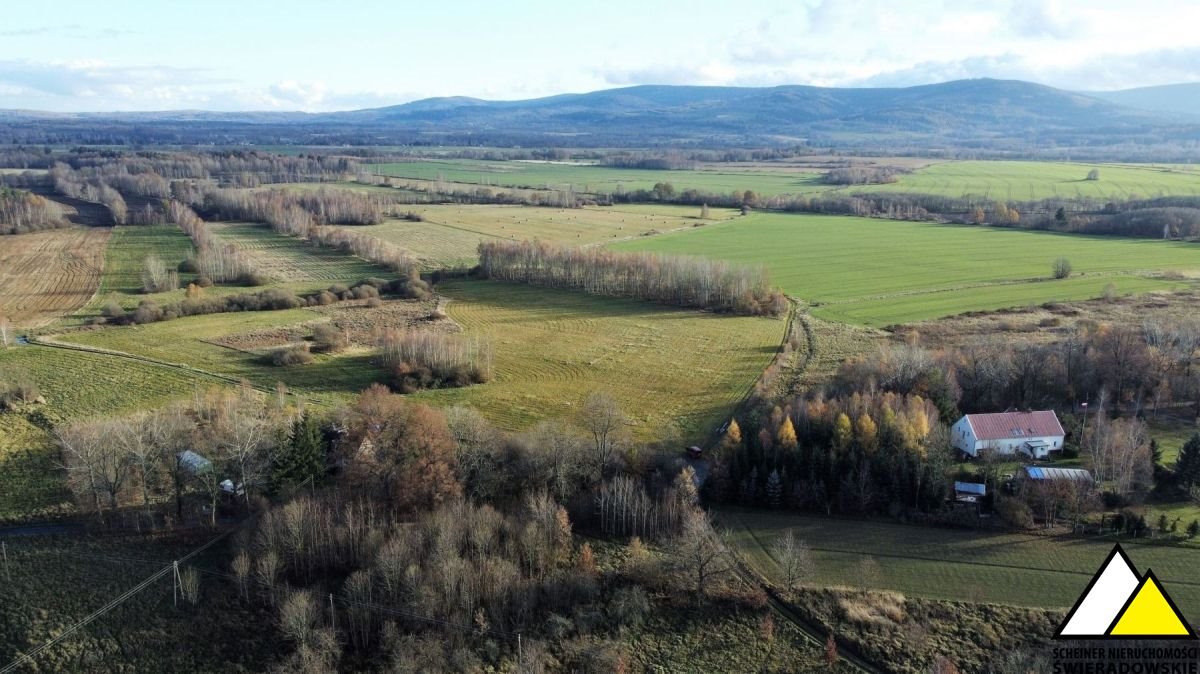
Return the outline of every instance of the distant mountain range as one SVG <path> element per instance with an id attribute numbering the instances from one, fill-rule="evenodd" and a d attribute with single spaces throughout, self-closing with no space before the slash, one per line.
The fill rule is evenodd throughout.
<path id="1" fill-rule="evenodd" d="M 1089 92 L 1091 96 L 1117 104 L 1159 113 L 1181 115 L 1200 119 L 1200 82 L 1138 88 L 1118 91 L 1100 92 Z"/>
<path id="2" fill-rule="evenodd" d="M 0 110 L 0 140 L 35 141 L 39 130 L 44 133 L 143 134 L 136 142 L 236 142 L 378 144 L 390 143 L 509 144 L 620 146 L 688 145 L 692 146 L 809 144 L 821 146 L 870 147 L 941 147 L 1019 152 L 1049 148 L 1149 147 L 1200 139 L 1200 83 L 1112 92 L 1076 93 L 1024 81 L 975 79 L 903 88 L 882 88 L 641 86 L 517 101 L 491 101 L 461 97 L 426 99 L 389 107 L 334 113 L 259 112 L 225 113 L 199 111 L 63 114 Z"/>

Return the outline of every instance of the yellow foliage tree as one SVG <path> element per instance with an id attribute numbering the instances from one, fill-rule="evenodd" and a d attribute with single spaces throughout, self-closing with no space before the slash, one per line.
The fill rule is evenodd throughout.
<path id="1" fill-rule="evenodd" d="M 722 445 L 726 448 L 732 448 L 740 446 L 743 440 L 740 427 L 736 419 L 731 419 L 722 441 Z"/>
<path id="2" fill-rule="evenodd" d="M 855 436 L 860 446 L 868 453 L 872 453 L 878 448 L 878 429 L 876 423 L 865 411 L 857 418 L 855 426 Z"/>
<path id="3" fill-rule="evenodd" d="M 779 447 L 785 450 L 795 450 L 798 446 L 798 442 L 794 426 L 791 420 L 790 416 L 785 416 L 777 431 L 776 438 Z"/>
<path id="4" fill-rule="evenodd" d="M 845 413 L 839 413 L 835 421 L 833 436 L 835 448 L 841 451 L 846 450 L 849 446 L 853 437 L 853 431 L 850 419 Z"/>

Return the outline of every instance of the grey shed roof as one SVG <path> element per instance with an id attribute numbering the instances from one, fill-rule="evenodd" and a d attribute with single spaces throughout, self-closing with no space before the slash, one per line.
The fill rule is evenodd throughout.
<path id="1" fill-rule="evenodd" d="M 968 493 L 982 496 L 986 495 L 986 485 L 981 483 L 960 482 L 956 481 L 954 484 L 955 493 Z"/>
<path id="2" fill-rule="evenodd" d="M 212 466 L 211 461 L 200 455 L 190 450 L 186 450 L 177 455 L 177 459 L 182 467 L 192 473 L 195 474 L 211 470 Z"/>

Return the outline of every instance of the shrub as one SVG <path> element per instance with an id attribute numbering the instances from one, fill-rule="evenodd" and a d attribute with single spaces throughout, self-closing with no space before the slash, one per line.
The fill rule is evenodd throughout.
<path id="1" fill-rule="evenodd" d="M 315 327 L 313 333 L 313 338 L 312 343 L 314 350 L 320 353 L 335 353 L 343 350 L 349 345 L 349 339 L 347 333 L 333 325 L 323 324 Z"/>
<path id="2" fill-rule="evenodd" d="M 101 308 L 101 315 L 112 322 L 114 318 L 118 320 L 125 318 L 126 314 L 125 310 L 121 307 L 119 303 L 114 300 L 110 300 Z"/>
<path id="3" fill-rule="evenodd" d="M 382 364 L 391 371 L 393 388 L 403 393 L 429 388 L 466 386 L 487 381 L 491 373 L 491 351 L 488 345 L 459 335 L 417 331 L 383 330 L 376 338 Z"/>
<path id="4" fill-rule="evenodd" d="M 366 303 L 367 308 L 378 308 L 383 306 L 383 301 L 377 297 L 372 297 Z"/>
<path id="5" fill-rule="evenodd" d="M 282 367 L 307 364 L 313 362 L 314 358 L 310 351 L 308 344 L 297 344 L 273 350 L 270 355 L 270 361 L 272 365 Z"/>
<path id="6" fill-rule="evenodd" d="M 1059 257 L 1053 264 L 1052 272 L 1055 279 L 1066 279 L 1072 274 L 1072 266 L 1069 260 L 1064 257 Z"/>
<path id="7" fill-rule="evenodd" d="M 1017 529 L 1030 529 L 1034 523 L 1031 509 L 1025 502 L 1019 499 L 1001 496 L 997 498 L 995 505 L 996 513 L 1005 524 Z"/>

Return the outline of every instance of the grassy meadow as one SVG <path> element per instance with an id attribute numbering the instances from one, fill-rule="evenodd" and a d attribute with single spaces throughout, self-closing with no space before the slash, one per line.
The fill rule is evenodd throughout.
<path id="1" fill-rule="evenodd" d="M 690 188 L 706 192 L 726 194 L 735 191 L 752 190 L 761 195 L 796 194 L 829 190 L 832 186 L 821 184 L 819 172 L 764 168 L 760 164 L 749 167 L 732 165 L 694 170 L 655 170 L 619 168 L 590 164 L 442 159 L 372 165 L 372 169 L 379 175 L 422 180 L 438 180 L 479 185 L 541 189 L 573 189 L 578 192 L 605 194 L 651 188 L 658 182 L 670 182 L 679 190 Z"/>
<path id="2" fill-rule="evenodd" d="M 338 250 L 312 246 L 297 238 L 284 236 L 273 231 L 269 226 L 255 223 L 214 223 L 209 225 L 209 231 L 221 241 L 234 247 L 263 274 L 277 282 L 308 284 L 317 283 L 315 287 L 335 282 L 354 283 L 370 276 L 392 276 L 387 270 L 365 260 Z"/>
<path id="3" fill-rule="evenodd" d="M 810 546 L 816 566 L 812 585 L 861 587 L 872 584 L 912 596 L 946 600 L 982 602 L 1059 609 L 1071 607 L 1112 548 L 1112 541 L 1054 537 L 1020 533 L 988 533 L 877 522 L 835 519 L 807 515 L 730 508 L 719 510 L 718 521 L 730 529 L 729 540 L 741 556 L 767 577 L 778 578 L 779 568 L 769 552 L 774 540 L 789 530 Z M 1197 550 L 1187 547 L 1129 544 L 1125 546 L 1140 571 L 1151 567 L 1186 615 L 1200 614 L 1200 583 L 1193 572 Z M 878 563 L 878 578 L 865 579 L 860 571 L 865 558 Z"/>
<path id="4" fill-rule="evenodd" d="M 969 196 L 1002 201 L 1030 201 L 1054 197 L 1071 198 L 1122 199 L 1172 195 L 1200 195 L 1200 175 L 1187 166 L 1016 161 L 941 161 L 900 176 L 896 183 L 881 185 L 834 186 L 821 183 L 822 171 L 768 163 L 705 165 L 695 170 L 651 170 L 618 168 L 587 164 L 451 159 L 437 159 L 373 165 L 373 170 L 380 175 L 419 180 L 443 180 L 454 183 L 540 189 L 574 189 L 581 192 L 604 194 L 650 188 L 657 182 L 671 182 L 677 190 L 690 189 L 722 194 L 751 190 L 764 197 L 785 194 L 811 194 L 827 191 L 848 193 L 869 192 L 910 192 L 955 197 Z M 1086 181 L 1089 170 L 1099 169 L 1100 180 Z"/>
<path id="5" fill-rule="evenodd" d="M 1172 195 L 1200 195 L 1200 175 L 1186 167 L 1126 164 L 1122 165 L 1008 161 L 952 161 L 939 163 L 899 176 L 898 182 L 884 185 L 859 186 L 845 189 L 854 192 L 899 192 L 933 194 L 950 197 L 969 196 L 1001 201 L 1032 201 L 1050 198 L 1130 199 Z M 1085 180 L 1092 169 L 1099 170 L 1100 180 Z"/>
<path id="6" fill-rule="evenodd" d="M 567 209 L 497 205 L 435 205 L 410 208 L 422 217 L 422 222 L 394 219 L 375 226 L 343 226 L 348 230 L 363 232 L 403 247 L 422 261 L 423 266 L 429 269 L 467 267 L 477 263 L 476 249 L 480 241 L 502 239 L 534 239 L 561 245 L 591 245 L 678 229 L 711 224 L 732 218 L 737 212 L 730 209 L 710 209 L 710 219 L 700 219 L 700 208 L 668 205 L 629 205 Z"/>
<path id="7" fill-rule="evenodd" d="M 333 404 L 349 399 L 380 377 L 381 371 L 371 364 L 369 355 L 350 352 L 332 356 L 319 354 L 313 363 L 304 366 L 278 367 L 269 364 L 267 348 L 236 348 L 218 343 L 225 338 L 258 332 L 290 328 L 307 331 L 312 324 L 328 321 L 322 314 L 306 309 L 214 314 L 141 325 L 114 327 L 93 331 L 69 333 L 59 337 L 61 341 L 130 354 L 236 380 L 245 379 L 257 386 L 269 389 L 282 381 L 294 393 L 315 404 Z"/>
<path id="8" fill-rule="evenodd" d="M 36 382 L 46 402 L 18 412 L 0 412 L 0 521 L 53 514 L 69 510 L 72 504 L 63 484 L 49 430 L 52 425 L 76 419 L 125 413 L 159 406 L 192 395 L 197 388 L 223 384 L 220 380 L 197 373 L 97 354 L 36 346 L 23 346 L 0 351 L 0 375 L 20 372 Z"/>
<path id="9" fill-rule="evenodd" d="M 768 267 L 774 284 L 815 307 L 815 316 L 873 326 L 881 326 L 981 310 L 1099 296 L 1111 281 L 1119 293 L 1171 288 L 1185 281 L 1133 277 L 1155 272 L 1194 274 L 1200 270 L 1200 244 L 1087 236 L 973 226 L 946 225 L 836 216 L 761 213 L 708 227 L 613 244 L 614 249 L 697 255 Z M 1073 263 L 1075 277 L 1062 281 L 1049 280 L 1052 262 L 1063 255 Z"/>
<path id="10" fill-rule="evenodd" d="M 412 397 L 438 405 L 462 403 L 474 406 L 502 428 L 519 431 L 545 418 L 571 418 L 589 391 L 610 392 L 632 420 L 631 432 L 643 440 L 658 436 L 673 422 L 688 439 L 703 440 L 740 400 L 770 360 L 783 337 L 784 321 L 777 319 L 720 316 L 702 312 L 665 308 L 642 302 L 595 297 L 576 293 L 492 282 L 468 281 L 442 284 L 439 289 L 449 300 L 446 313 L 463 327 L 466 335 L 488 339 L 494 351 L 494 378 L 489 383 L 468 388 L 425 391 Z"/>

